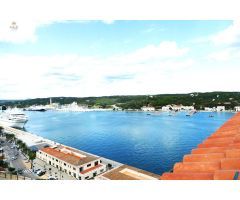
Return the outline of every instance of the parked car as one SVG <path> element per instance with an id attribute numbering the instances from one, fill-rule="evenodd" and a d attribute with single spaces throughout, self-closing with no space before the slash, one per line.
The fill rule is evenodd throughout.
<path id="1" fill-rule="evenodd" d="M 34 168 L 33 172 L 37 174 L 38 171 L 42 171 L 40 169 L 36 169 L 36 171 Z"/>
<path id="2" fill-rule="evenodd" d="M 52 176 L 50 176 L 49 175 L 48 180 L 58 180 L 58 179 Z"/>
<path id="3" fill-rule="evenodd" d="M 12 157 L 11 160 L 12 161 L 17 159 L 17 157 Z"/>
<path id="4" fill-rule="evenodd" d="M 46 172 L 41 170 L 36 173 L 38 176 L 41 176 L 45 174 Z"/>

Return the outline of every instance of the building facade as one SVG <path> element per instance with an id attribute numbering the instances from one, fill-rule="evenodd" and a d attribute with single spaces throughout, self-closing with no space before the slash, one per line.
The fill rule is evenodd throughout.
<path id="1" fill-rule="evenodd" d="M 66 173 L 71 176 L 75 177 L 77 179 L 81 180 L 85 180 L 93 178 L 98 175 L 106 171 L 106 165 L 102 163 L 101 157 L 97 157 L 68 147 L 62 146 L 58 146 L 56 147 L 50 147 L 44 148 L 38 151 L 37 150 L 36 157 L 39 159 L 52 166 L 56 168 L 61 172 L 61 171 Z"/>

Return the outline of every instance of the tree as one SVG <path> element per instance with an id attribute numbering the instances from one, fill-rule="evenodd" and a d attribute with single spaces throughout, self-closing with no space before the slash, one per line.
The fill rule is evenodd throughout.
<path id="1" fill-rule="evenodd" d="M 8 171 L 11 173 L 13 173 L 15 170 L 15 168 L 13 167 L 8 167 Z"/>

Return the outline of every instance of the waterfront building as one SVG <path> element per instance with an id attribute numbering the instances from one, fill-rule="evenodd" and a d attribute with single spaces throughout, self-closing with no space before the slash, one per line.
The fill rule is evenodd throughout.
<path id="1" fill-rule="evenodd" d="M 218 112 L 225 111 L 225 106 L 217 106 L 216 111 Z"/>
<path id="2" fill-rule="evenodd" d="M 155 111 L 155 108 L 153 107 L 148 106 L 144 106 L 140 109 L 143 111 Z"/>
<path id="3" fill-rule="evenodd" d="M 172 106 L 171 105 L 167 105 L 162 107 L 162 111 L 168 111 L 172 110 Z"/>
<path id="4" fill-rule="evenodd" d="M 122 165 L 118 167 L 108 171 L 102 174 L 95 179 L 99 180 L 157 180 L 161 177 L 160 176 L 150 172 L 126 165 Z"/>
<path id="5" fill-rule="evenodd" d="M 240 112 L 240 106 L 235 106 L 234 109 L 236 112 Z"/>
<path id="6" fill-rule="evenodd" d="M 72 148 L 61 145 L 57 146 L 44 148 L 38 151 L 37 150 L 36 157 L 39 159 L 52 166 L 56 168 L 60 171 L 64 172 L 80 180 L 90 179 L 106 171 L 106 165 L 102 163 L 102 162 L 101 158 Z"/>
<path id="7" fill-rule="evenodd" d="M 215 111 L 214 108 L 206 107 L 204 109 L 205 111 L 209 111 L 210 112 Z"/>

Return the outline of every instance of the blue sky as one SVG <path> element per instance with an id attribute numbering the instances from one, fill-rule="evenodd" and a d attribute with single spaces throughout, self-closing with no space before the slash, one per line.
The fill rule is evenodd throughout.
<path id="1" fill-rule="evenodd" d="M 143 20 L 135 21 L 127 20 L 123 21 L 17 21 L 18 29 L 14 30 L 10 29 L 11 22 L 0 22 L 0 65 L 4 76 L 0 81 L 0 99 L 28 98 L 56 96 L 88 96 L 146 94 L 175 93 L 214 91 L 238 91 L 236 83 L 238 79 L 240 59 L 240 27 L 238 21 L 153 21 Z M 225 76 L 231 72 L 231 78 Z"/>

